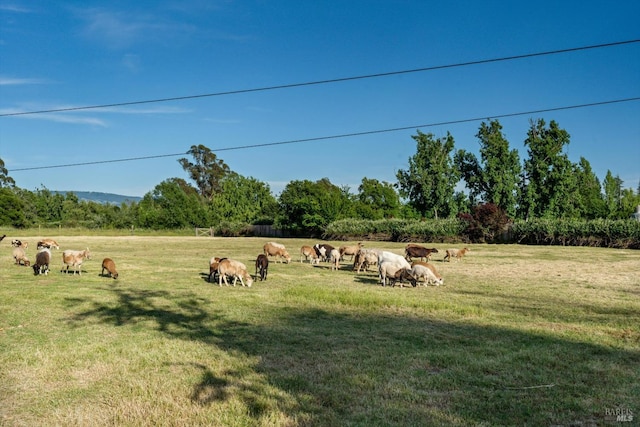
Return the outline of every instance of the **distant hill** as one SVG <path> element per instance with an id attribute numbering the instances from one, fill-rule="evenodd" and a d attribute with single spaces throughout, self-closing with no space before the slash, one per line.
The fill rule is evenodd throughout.
<path id="1" fill-rule="evenodd" d="M 115 204 L 119 205 L 124 202 L 127 203 L 134 202 L 138 202 L 143 198 L 136 196 L 128 196 L 110 193 L 96 192 L 72 191 L 51 191 L 52 193 L 65 195 L 67 193 L 73 193 L 81 200 L 91 201 L 103 204 Z"/>

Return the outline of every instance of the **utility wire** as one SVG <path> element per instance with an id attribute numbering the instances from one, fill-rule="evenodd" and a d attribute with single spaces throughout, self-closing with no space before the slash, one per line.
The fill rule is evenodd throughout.
<path id="1" fill-rule="evenodd" d="M 240 94 L 308 86 L 334 83 L 390 76 L 431 71 L 459 67 L 491 63 L 550 55 L 594 49 L 604 48 L 640 42 L 640 39 L 629 40 L 549 51 L 486 59 L 452 64 L 372 74 L 306 82 L 237 90 L 185 96 L 116 103 L 86 106 L 53 109 L 0 114 L 1 117 L 64 112 L 116 107 L 175 101 L 220 96 Z"/>
<path id="2" fill-rule="evenodd" d="M 494 119 L 536 114 L 557 111 L 606 105 L 619 103 L 640 101 L 640 97 L 633 97 L 631 98 L 612 100 L 535 110 L 480 117 L 463 119 L 418 125 L 383 129 L 309 138 L 267 143 L 255 144 L 214 149 L 211 149 L 212 152 L 217 152 L 248 149 L 300 143 L 345 138 L 368 135 L 394 132 L 412 129 L 440 126 Z M 168 157 L 173 157 L 187 155 L 188 152 L 180 153 L 118 159 L 56 165 L 21 168 L 9 170 L 9 172 L 60 168 L 133 161 L 144 160 Z"/>

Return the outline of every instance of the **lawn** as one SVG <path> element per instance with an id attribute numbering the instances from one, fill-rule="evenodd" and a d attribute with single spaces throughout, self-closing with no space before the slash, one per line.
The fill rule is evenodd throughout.
<path id="1" fill-rule="evenodd" d="M 82 235 L 39 235 L 37 230 L 0 241 L 0 425 L 15 426 L 384 426 L 615 425 L 618 414 L 640 420 L 640 251 L 595 248 L 501 245 L 469 245 L 471 250 L 461 262 L 443 263 L 445 244 L 427 244 L 441 250 L 432 261 L 444 278 L 444 286 L 380 287 L 375 271 L 355 274 L 346 260 L 336 272 L 326 264 L 315 266 L 299 262 L 299 247 L 318 242 L 310 239 L 281 239 L 294 258 L 291 264 L 270 263 L 267 282 L 256 281 L 252 287 L 221 287 L 207 282 L 209 258 L 222 255 L 244 262 L 253 274 L 253 263 L 267 239 L 180 236 Z M 33 261 L 38 237 L 53 237 L 62 248 L 54 251 L 51 274 L 34 277 L 32 269 L 13 265 L 10 239 L 17 237 L 30 242 L 27 254 Z M 82 265 L 82 275 L 61 274 L 61 250 L 88 248 L 93 257 Z M 107 256 L 115 261 L 120 277 L 116 280 L 101 276 L 101 260 Z M 365 242 L 365 246 L 403 253 L 402 243 Z"/>

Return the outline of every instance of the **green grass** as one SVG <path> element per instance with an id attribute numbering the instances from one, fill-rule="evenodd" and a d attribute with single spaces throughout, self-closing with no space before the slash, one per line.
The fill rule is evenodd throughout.
<path id="1" fill-rule="evenodd" d="M 267 239 L 141 236 L 49 235 L 61 244 L 61 250 L 90 248 L 93 257 L 83 265 L 81 277 L 60 273 L 61 251 L 54 251 L 53 271 L 47 276 L 34 276 L 30 269 L 13 265 L 8 237 L 0 246 L 0 426 L 93 426 L 97 425 L 246 426 L 401 426 L 598 425 L 615 424 L 608 411 L 625 408 L 640 416 L 640 252 L 594 248 L 474 245 L 462 262 L 442 263 L 444 245 L 433 244 L 442 251 L 433 260 L 445 280 L 445 287 L 382 288 L 373 272 L 354 274 L 346 261 L 339 271 L 299 263 L 299 247 L 316 241 L 303 239 L 282 239 L 294 258 L 290 265 L 271 263 L 268 280 L 250 287 L 219 287 L 206 281 L 210 256 L 227 256 L 251 265 Z M 103 257 L 113 257 L 121 277 L 117 281 L 99 275 Z M 402 252 L 403 244 L 367 242 L 366 246 Z M 41 235 L 36 231 L 19 236 L 33 245 Z M 35 250 L 31 245 L 27 253 L 34 260 Z"/>

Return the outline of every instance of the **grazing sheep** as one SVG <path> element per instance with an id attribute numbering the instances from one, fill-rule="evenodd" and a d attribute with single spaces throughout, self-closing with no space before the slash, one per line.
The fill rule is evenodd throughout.
<path id="1" fill-rule="evenodd" d="M 334 247 L 328 244 L 315 244 L 313 248 L 320 259 L 320 260 L 324 261 L 328 261 L 330 256 L 331 250 L 335 249 Z"/>
<path id="2" fill-rule="evenodd" d="M 274 242 L 267 242 L 263 247 L 263 254 L 270 256 L 274 256 L 277 261 L 282 258 L 288 263 L 291 261 L 291 257 L 287 251 L 284 245 Z"/>
<path id="3" fill-rule="evenodd" d="M 435 268 L 430 265 L 424 265 L 427 263 L 414 263 L 411 269 L 411 274 L 416 280 L 423 279 L 426 287 L 429 283 L 433 283 L 437 286 L 443 285 L 443 280 L 441 276 L 435 272 Z"/>
<path id="4" fill-rule="evenodd" d="M 219 281 L 218 280 L 218 270 L 219 262 L 223 260 L 228 259 L 226 258 L 212 257 L 209 262 L 210 267 L 209 271 L 210 271 L 208 280 L 210 283 Z"/>
<path id="5" fill-rule="evenodd" d="M 362 248 L 363 244 L 360 242 L 356 244 L 358 245 L 346 246 L 340 246 L 339 251 L 341 259 L 343 259 L 345 255 L 351 255 L 351 257 L 350 261 L 353 261 L 354 257 L 361 248 Z"/>
<path id="6" fill-rule="evenodd" d="M 256 268 L 255 272 L 256 278 L 259 277 L 261 281 L 266 281 L 267 278 L 269 261 L 267 256 L 263 254 L 259 254 L 256 260 L 255 266 Z"/>
<path id="7" fill-rule="evenodd" d="M 331 269 L 334 270 L 339 270 L 340 266 L 339 262 L 341 257 L 339 250 L 335 249 L 335 248 L 331 250 L 330 255 Z"/>
<path id="8" fill-rule="evenodd" d="M 377 266 L 378 262 L 378 257 L 380 250 L 374 249 L 362 249 L 357 252 L 354 258 L 353 270 L 357 271 L 359 274 L 363 267 L 366 272 L 370 266 Z"/>
<path id="9" fill-rule="evenodd" d="M 106 269 L 108 273 L 108 275 L 112 277 L 113 279 L 117 279 L 118 277 L 118 273 L 116 269 L 115 263 L 112 259 L 108 258 L 105 258 L 102 262 L 102 268 L 101 275 L 105 276 L 104 275 L 104 270 Z"/>
<path id="10" fill-rule="evenodd" d="M 218 267 L 218 282 L 221 287 L 223 281 L 228 286 L 227 276 L 234 278 L 232 285 L 235 286 L 237 279 L 240 279 L 242 286 L 251 287 L 253 282 L 252 278 L 248 272 L 246 266 L 242 263 L 238 261 L 230 259 L 225 259 L 220 261 Z"/>
<path id="11" fill-rule="evenodd" d="M 461 260 L 465 255 L 466 253 L 471 251 L 466 247 L 462 249 L 448 249 L 446 250 L 446 254 L 443 261 L 447 261 L 450 262 L 452 258 L 456 258 L 457 261 Z"/>
<path id="12" fill-rule="evenodd" d="M 51 259 L 51 251 L 47 248 L 43 248 L 37 252 L 35 262 L 33 266 L 34 274 L 35 275 L 43 274 L 47 275 L 49 271 L 49 266 Z"/>
<path id="13" fill-rule="evenodd" d="M 13 249 L 12 257 L 13 256 L 16 265 L 20 265 L 29 266 L 30 262 L 26 255 L 26 254 L 23 247 L 22 246 L 18 246 Z"/>
<path id="14" fill-rule="evenodd" d="M 382 286 L 386 286 L 387 283 L 394 287 L 397 281 L 400 281 L 401 288 L 404 280 L 408 280 L 415 288 L 416 284 L 416 281 L 410 273 L 410 268 L 405 267 L 393 262 L 385 261 L 379 264 L 379 271 L 381 279 Z"/>
<path id="15" fill-rule="evenodd" d="M 412 263 L 412 268 L 418 265 L 424 266 L 425 267 L 431 270 L 434 276 L 436 277 L 437 281 L 435 281 L 436 285 L 443 285 L 444 283 L 442 276 L 440 275 L 434 265 L 430 263 L 419 261 L 417 261 Z M 425 282 L 426 285 L 429 282 Z"/>
<path id="16" fill-rule="evenodd" d="M 314 249 L 315 248 L 313 248 L 309 246 L 302 246 L 300 252 L 301 256 L 300 257 L 300 261 L 302 264 L 302 259 L 303 255 L 306 261 L 307 260 L 312 264 L 317 264 L 319 263 L 319 259 L 318 255 Z"/>
<path id="17" fill-rule="evenodd" d="M 68 274 L 69 266 L 74 266 L 74 271 L 73 273 L 75 276 L 76 272 L 81 276 L 81 266 L 85 259 L 91 259 L 91 254 L 88 247 L 86 250 L 78 251 L 80 250 L 65 250 L 62 255 L 63 261 L 63 269 L 66 264 L 66 270 L 61 270 L 62 273 L 63 271 Z"/>

